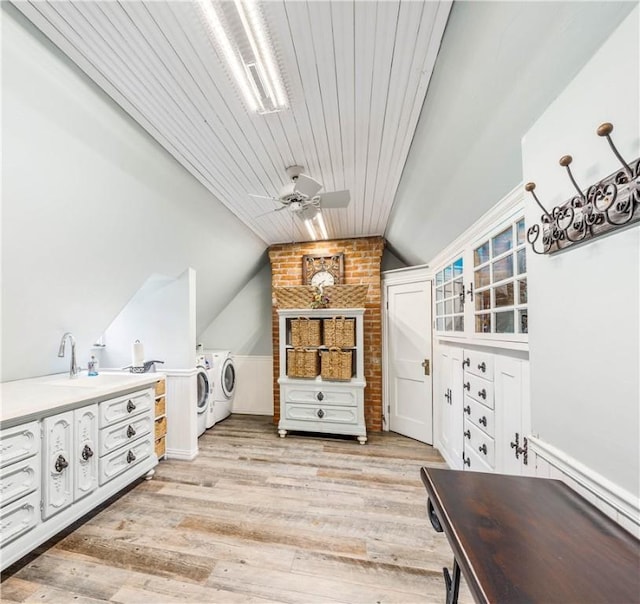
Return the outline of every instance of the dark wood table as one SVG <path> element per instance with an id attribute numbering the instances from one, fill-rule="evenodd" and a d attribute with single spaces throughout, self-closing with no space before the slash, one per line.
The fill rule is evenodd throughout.
<path id="1" fill-rule="evenodd" d="M 482 603 L 632 604 L 640 602 L 640 542 L 559 480 L 437 469 L 422 467 L 420 474 L 427 491 L 429 515 L 435 530 L 444 531 L 454 552 L 453 573 L 443 568 L 447 590 L 447 602 L 456 603 L 461 571 L 476 601 Z"/>

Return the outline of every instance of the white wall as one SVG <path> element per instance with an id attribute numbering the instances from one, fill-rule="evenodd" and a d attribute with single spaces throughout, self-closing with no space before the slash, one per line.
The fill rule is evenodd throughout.
<path id="1" fill-rule="evenodd" d="M 533 432 L 542 440 L 637 497 L 640 492 L 640 393 L 639 378 L 640 356 L 640 227 L 636 226 L 552 256 L 528 255 L 532 421 Z M 572 167 L 577 182 L 585 187 L 621 168 L 606 142 L 594 134 L 598 125 L 607 120 L 614 124 L 613 138 L 623 156 L 630 162 L 640 155 L 639 11 L 637 7 L 523 138 L 523 169 L 525 181 L 536 181 L 538 197 L 549 210 L 575 193 L 558 159 L 566 153 L 574 156 Z M 527 195 L 527 225 L 539 220 L 540 210 Z"/>
<path id="2" fill-rule="evenodd" d="M 191 266 L 198 273 L 196 332 L 201 332 L 251 276 L 262 260 L 265 245 L 159 146 L 10 5 L 4 1 L 2 11 L 2 379 L 6 381 L 67 370 L 69 360 L 56 358 L 60 335 L 68 329 L 77 336 L 80 359 L 151 274 L 178 275 Z"/>

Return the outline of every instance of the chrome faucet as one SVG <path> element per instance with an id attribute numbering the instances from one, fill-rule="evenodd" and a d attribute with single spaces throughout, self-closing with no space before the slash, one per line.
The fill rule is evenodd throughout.
<path id="1" fill-rule="evenodd" d="M 68 338 L 71 343 L 71 361 L 70 370 L 69 374 L 70 378 L 75 378 L 79 375 L 80 371 L 76 361 L 75 345 L 76 345 L 75 339 L 70 332 L 66 332 L 62 337 L 58 353 L 58 357 L 64 357 L 66 340 Z"/>

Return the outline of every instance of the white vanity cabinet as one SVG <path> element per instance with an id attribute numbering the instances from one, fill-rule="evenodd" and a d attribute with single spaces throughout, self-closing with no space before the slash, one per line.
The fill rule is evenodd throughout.
<path id="1" fill-rule="evenodd" d="M 364 343 L 363 324 L 364 308 L 357 309 L 283 309 L 278 311 L 279 319 L 279 345 L 280 375 L 278 381 L 280 388 L 280 418 L 278 426 L 279 435 L 283 438 L 289 430 L 357 436 L 359 443 L 363 444 L 367 441 L 364 413 L 364 391 L 366 384 L 364 376 Z M 352 374 L 350 379 L 340 381 L 329 379 L 323 379 L 320 374 L 314 378 L 293 378 L 287 376 L 287 351 L 293 348 L 291 336 L 291 321 L 302 318 L 322 321 L 338 317 L 355 321 L 355 345 L 347 348 L 352 356 Z M 321 345 L 306 348 L 319 355 L 328 350 L 323 338 Z"/>
<path id="2" fill-rule="evenodd" d="M 32 529 L 40 522 L 40 484 L 41 480 L 40 435 L 40 426 L 36 420 L 0 431 L 0 544 L 8 543 Z"/>

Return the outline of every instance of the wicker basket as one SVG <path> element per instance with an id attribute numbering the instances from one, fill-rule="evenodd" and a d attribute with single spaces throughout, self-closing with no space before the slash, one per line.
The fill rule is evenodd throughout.
<path id="1" fill-rule="evenodd" d="M 291 378 L 308 378 L 313 379 L 317 377 L 319 373 L 319 358 L 317 350 L 308 350 L 303 348 L 287 349 L 287 376 Z"/>
<path id="2" fill-rule="evenodd" d="M 321 352 L 321 376 L 323 380 L 336 381 L 347 381 L 351 380 L 352 374 L 352 351 L 343 351 L 338 348 L 333 348 Z"/>
<path id="3" fill-rule="evenodd" d="M 274 294 L 276 302 L 276 307 L 281 308 L 310 308 L 314 298 L 315 288 L 311 286 L 290 286 L 286 287 L 274 287 Z"/>
<path id="4" fill-rule="evenodd" d="M 322 342 L 321 337 L 321 322 L 317 319 L 311 319 L 303 317 L 291 320 L 291 345 L 296 348 L 300 347 L 315 346 L 320 346 Z"/>
<path id="5" fill-rule="evenodd" d="M 329 297 L 329 308 L 361 308 L 365 306 L 367 293 L 369 285 L 337 285 L 324 287 L 323 292 Z"/>
<path id="6" fill-rule="evenodd" d="M 335 317 L 323 320 L 324 345 L 328 347 L 346 348 L 355 346 L 355 320 L 342 317 Z"/>

